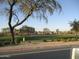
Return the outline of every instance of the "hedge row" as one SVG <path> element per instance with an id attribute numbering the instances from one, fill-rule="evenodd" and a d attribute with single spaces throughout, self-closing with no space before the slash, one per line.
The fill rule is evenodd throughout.
<path id="1" fill-rule="evenodd" d="M 49 40 L 60 39 L 64 39 L 62 40 L 67 39 L 75 39 L 75 38 L 79 39 L 79 36 L 75 37 L 77 36 L 71 35 L 65 35 L 67 36 L 63 35 L 34 35 L 36 36 L 32 35 L 31 36 L 16 36 L 15 40 L 16 39 L 18 41 L 22 41 L 23 39 L 23 37 L 24 37 L 26 41 L 29 40 L 41 40 L 45 39 Z M 10 41 L 11 39 L 11 37 L 0 37 L 0 41 Z"/>
<path id="2" fill-rule="evenodd" d="M 19 42 L 23 41 L 23 37 L 24 37 L 26 41 L 31 40 L 40 40 L 47 41 L 45 40 L 58 41 L 75 41 L 79 39 L 79 36 L 75 37 L 77 36 L 71 35 L 30 35 L 32 36 L 28 35 L 30 36 L 16 36 L 16 38 L 15 38 L 17 43 L 21 43 Z M 11 40 L 11 37 L 0 37 L 0 43 L 6 42 L 5 43 L 8 44 Z M 8 43 L 7 43 L 7 42 L 8 42 Z"/>

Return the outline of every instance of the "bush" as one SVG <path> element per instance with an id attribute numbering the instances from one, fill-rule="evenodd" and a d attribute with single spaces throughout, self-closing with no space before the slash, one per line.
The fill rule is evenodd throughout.
<path id="1" fill-rule="evenodd" d="M 43 42 L 48 42 L 48 41 L 44 39 Z"/>
<path id="2" fill-rule="evenodd" d="M 51 42 L 54 42 L 54 39 L 52 39 Z"/>

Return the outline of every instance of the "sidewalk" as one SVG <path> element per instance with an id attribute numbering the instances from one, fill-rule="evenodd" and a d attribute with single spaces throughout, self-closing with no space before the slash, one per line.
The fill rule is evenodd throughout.
<path id="1" fill-rule="evenodd" d="M 26 42 L 22 44 L 15 46 L 1 47 L 0 48 L 0 54 L 5 53 L 12 53 L 17 52 L 30 51 L 41 49 L 55 48 L 60 47 L 69 47 L 73 46 L 71 47 L 75 46 L 79 46 L 79 41 L 74 41 L 76 42 L 44 42 L 32 43 L 28 43 Z"/>

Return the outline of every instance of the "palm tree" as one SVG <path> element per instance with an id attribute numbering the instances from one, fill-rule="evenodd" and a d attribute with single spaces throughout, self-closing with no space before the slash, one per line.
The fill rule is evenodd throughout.
<path id="1" fill-rule="evenodd" d="M 28 18 L 32 15 L 36 16 L 38 18 L 39 17 L 40 20 L 42 18 L 46 20 L 46 22 L 48 21 L 47 16 L 48 14 L 53 14 L 54 11 L 58 9 L 61 10 L 61 7 L 60 4 L 56 0 L 0 0 L 1 4 L 2 2 L 5 3 L 5 5 L 2 6 L 5 6 L 6 4 L 9 5 L 9 7 L 5 9 L 7 10 L 9 15 L 8 17 L 9 19 L 8 19 L 8 25 L 9 25 L 10 31 L 12 35 L 12 43 L 15 44 L 14 28 L 24 23 L 26 20 L 28 20 Z M 25 17 L 21 21 L 20 18 L 19 18 L 17 13 L 19 13 L 19 12 L 22 13 L 23 12 L 25 14 Z M 14 19 L 14 15 L 16 17 L 16 19 L 17 20 L 16 23 L 13 26 L 12 21 Z M 20 10 L 16 12 L 16 8 L 17 10 Z M 20 11 L 21 11 L 21 12 Z"/>
<path id="2" fill-rule="evenodd" d="M 71 31 L 75 31 L 76 35 L 76 40 L 77 38 L 77 32 L 79 32 L 79 21 L 78 21 L 75 19 L 74 21 L 70 23 L 71 28 L 72 27 Z"/>

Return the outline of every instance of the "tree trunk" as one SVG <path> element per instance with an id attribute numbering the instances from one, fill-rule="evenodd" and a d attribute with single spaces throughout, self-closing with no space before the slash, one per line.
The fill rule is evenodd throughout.
<path id="1" fill-rule="evenodd" d="M 14 29 L 10 24 L 9 26 L 12 38 L 11 40 L 11 44 L 14 44 L 12 45 L 16 44 L 15 41 Z"/>
<path id="2" fill-rule="evenodd" d="M 12 38 L 11 43 L 14 44 L 15 44 L 15 40 L 14 29 L 13 28 L 9 31 L 11 31 Z"/>
<path id="3" fill-rule="evenodd" d="M 77 33 L 76 31 L 76 42 L 78 40 Z"/>

